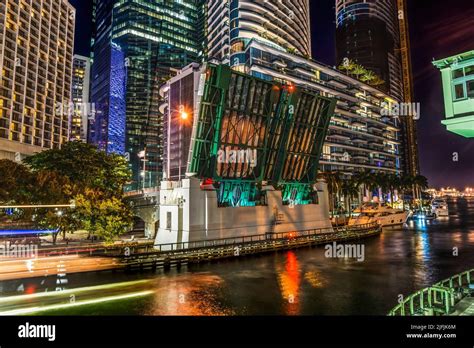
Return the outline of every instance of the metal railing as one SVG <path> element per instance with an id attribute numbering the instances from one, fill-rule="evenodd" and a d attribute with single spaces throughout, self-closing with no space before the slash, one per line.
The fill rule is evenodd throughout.
<path id="1" fill-rule="evenodd" d="M 400 304 L 395 307 L 389 312 L 388 316 L 407 316 L 430 315 L 448 315 L 452 313 L 456 304 L 465 297 L 474 293 L 474 269 L 472 269 L 437 283 L 430 287 L 420 290 L 404 299 Z"/>
<path id="2" fill-rule="evenodd" d="M 340 234 L 354 234 L 358 233 L 378 230 L 381 227 L 376 223 L 370 223 L 372 224 L 367 224 L 343 227 L 329 228 L 315 229 L 299 231 L 274 233 L 270 232 L 263 234 L 228 238 L 205 240 L 200 241 L 162 244 L 155 245 L 155 249 L 158 253 L 163 252 L 178 251 L 202 249 L 238 245 L 242 245 L 259 242 L 263 242 L 273 240 L 297 240 L 303 238 L 318 236 L 332 236 Z"/>
<path id="3" fill-rule="evenodd" d="M 148 241 L 146 242 L 125 242 L 106 245 L 103 243 L 82 243 L 66 246 L 62 246 L 40 247 L 38 251 L 38 256 L 45 257 L 67 255 L 101 256 L 111 256 L 123 254 L 123 250 L 126 248 L 133 249 L 135 253 L 140 251 L 147 252 L 153 249 L 154 241 Z"/>

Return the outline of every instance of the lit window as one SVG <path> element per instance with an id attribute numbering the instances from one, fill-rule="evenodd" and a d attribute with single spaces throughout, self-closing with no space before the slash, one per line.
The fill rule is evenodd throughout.
<path id="1" fill-rule="evenodd" d="M 453 73 L 453 79 L 455 79 L 460 78 L 464 76 L 462 67 L 461 69 L 454 70 Z"/>
<path id="2" fill-rule="evenodd" d="M 465 76 L 474 75 L 474 66 L 467 66 L 469 67 L 465 67 Z"/>
<path id="3" fill-rule="evenodd" d="M 455 86 L 455 98 L 456 100 L 465 98 L 464 88 L 464 84 L 458 84 L 456 85 Z"/>
<path id="4" fill-rule="evenodd" d="M 474 98 L 474 80 L 472 80 L 467 82 L 467 96 L 470 98 Z"/>

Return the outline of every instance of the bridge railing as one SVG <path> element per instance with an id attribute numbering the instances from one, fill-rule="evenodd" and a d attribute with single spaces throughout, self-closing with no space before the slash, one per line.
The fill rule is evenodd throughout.
<path id="1" fill-rule="evenodd" d="M 148 188 L 137 190 L 124 192 L 123 195 L 123 196 L 128 198 L 129 197 L 140 196 L 150 194 L 154 194 L 159 192 L 160 191 L 160 187 L 151 187 L 153 188 Z"/>
<path id="2" fill-rule="evenodd" d="M 324 228 L 290 232 L 272 233 L 272 232 L 263 234 L 228 238 L 205 240 L 200 241 L 162 244 L 155 245 L 155 252 L 164 252 L 190 250 L 225 246 L 240 245 L 271 240 L 295 240 L 314 236 L 331 235 L 344 233 L 349 234 L 364 232 L 372 230 L 378 230 L 380 226 L 376 223 L 340 228 Z"/>
<path id="3" fill-rule="evenodd" d="M 388 316 L 407 316 L 430 315 L 447 315 L 453 312 L 456 304 L 465 296 L 471 293 L 474 289 L 474 269 L 456 275 L 450 278 L 437 283 L 430 287 L 420 290 L 404 299 L 395 307 L 389 312 Z"/>

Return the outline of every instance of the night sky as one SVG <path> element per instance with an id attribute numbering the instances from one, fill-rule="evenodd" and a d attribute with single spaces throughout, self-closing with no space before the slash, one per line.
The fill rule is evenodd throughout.
<path id="1" fill-rule="evenodd" d="M 474 186 L 474 139 L 468 139 L 447 132 L 441 121 L 444 117 L 444 111 L 440 72 L 431 63 L 433 59 L 444 58 L 455 54 L 474 49 L 474 0 L 408 0 L 413 68 L 415 83 L 415 101 L 421 103 L 421 118 L 418 122 L 418 133 L 421 168 L 422 174 L 428 177 L 430 185 L 434 187 L 453 186 L 462 189 L 467 186 Z M 312 22 L 313 56 L 317 60 L 330 65 L 335 65 L 335 27 L 334 0 L 311 0 Z M 89 55 L 91 28 L 91 0 L 69 0 L 78 9 L 75 53 Z M 453 153 L 459 153 L 459 162 L 453 162 Z"/>

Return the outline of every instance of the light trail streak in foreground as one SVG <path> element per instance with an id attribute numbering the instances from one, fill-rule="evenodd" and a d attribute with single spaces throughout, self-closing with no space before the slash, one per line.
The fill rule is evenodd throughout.
<path id="1" fill-rule="evenodd" d="M 80 306 L 89 305 L 134 298 L 148 296 L 155 292 L 149 289 L 150 280 L 140 280 L 136 281 L 119 283 L 85 287 L 54 292 L 46 292 L 24 295 L 18 295 L 0 298 L 0 316 L 15 315 L 23 315 L 52 310 L 67 309 Z"/>
<path id="2" fill-rule="evenodd" d="M 138 297 L 147 296 L 153 294 L 153 291 L 149 290 L 151 291 L 146 291 L 124 295 L 107 297 L 91 300 L 76 302 L 65 304 L 52 305 L 41 307 L 33 307 L 15 310 L 4 312 L 0 312 L 0 316 L 12 316 L 29 314 L 46 311 L 52 310 L 63 309 L 67 309 L 72 307 L 102 303 L 112 301 L 128 299 Z"/>
<path id="3" fill-rule="evenodd" d="M 114 258 L 98 257 L 83 257 L 75 255 L 64 255 L 60 256 L 56 256 L 39 258 L 25 259 L 0 260 L 0 281 L 16 279 L 23 279 L 56 275 L 58 274 L 58 265 L 63 264 L 69 274 L 76 273 L 98 271 L 114 269 L 120 267 L 118 260 Z"/>

